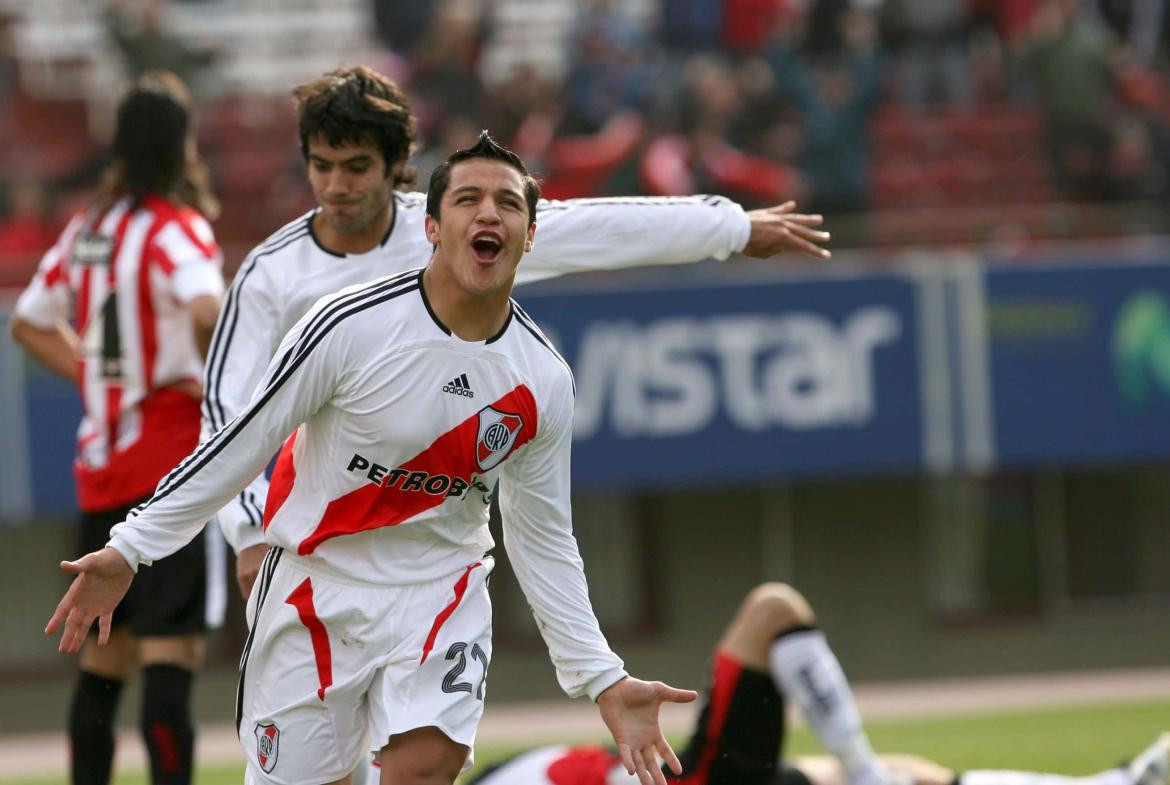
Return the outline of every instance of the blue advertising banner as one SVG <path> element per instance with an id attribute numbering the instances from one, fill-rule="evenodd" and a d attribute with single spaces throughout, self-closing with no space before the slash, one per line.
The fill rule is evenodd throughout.
<path id="1" fill-rule="evenodd" d="M 1058 462 L 1137 461 L 1170 457 L 1170 268 L 1160 265 L 1110 265 L 1097 267 L 1077 266 L 990 270 L 985 277 L 990 383 L 993 403 L 995 451 L 999 464 L 1019 466 Z"/>
<path id="2" fill-rule="evenodd" d="M 580 486 L 669 485 L 911 469 L 922 467 L 922 429 L 914 281 L 899 275 L 875 275 L 840 279 L 547 294 L 517 293 L 520 302 L 553 338 L 574 370 L 577 388 L 573 480 Z"/>

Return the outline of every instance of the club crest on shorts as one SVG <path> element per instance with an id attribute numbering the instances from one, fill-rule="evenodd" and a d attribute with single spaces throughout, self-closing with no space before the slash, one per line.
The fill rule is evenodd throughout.
<path id="1" fill-rule="evenodd" d="M 272 723 L 257 723 L 254 729 L 257 743 L 257 759 L 260 766 L 265 773 L 271 773 L 277 762 L 279 746 L 279 729 Z"/>
<path id="2" fill-rule="evenodd" d="M 488 406 L 478 412 L 478 436 L 476 446 L 476 461 L 481 471 L 489 471 L 500 463 L 509 453 L 524 425 L 522 418 L 517 414 L 502 412 Z"/>

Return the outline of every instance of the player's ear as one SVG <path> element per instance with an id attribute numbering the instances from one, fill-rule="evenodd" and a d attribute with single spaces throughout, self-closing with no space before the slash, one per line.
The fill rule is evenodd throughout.
<path id="1" fill-rule="evenodd" d="M 532 250 L 534 245 L 534 239 L 536 228 L 536 223 L 532 222 L 528 229 L 525 244 L 525 251 L 528 252 Z"/>
<path id="2" fill-rule="evenodd" d="M 428 240 L 432 246 L 438 246 L 440 235 L 438 221 L 428 214 L 424 220 L 424 226 L 426 235 Z"/>

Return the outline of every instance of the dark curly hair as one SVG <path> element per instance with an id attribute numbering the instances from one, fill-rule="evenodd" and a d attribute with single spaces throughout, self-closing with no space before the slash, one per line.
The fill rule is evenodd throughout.
<path id="1" fill-rule="evenodd" d="M 416 170 L 405 163 L 413 150 L 416 136 L 415 125 L 406 95 L 394 81 L 365 66 L 354 66 L 335 69 L 314 80 L 294 88 L 293 95 L 296 102 L 302 155 L 308 160 L 310 139 L 321 136 L 331 147 L 349 144 L 374 144 L 383 155 L 387 174 L 401 163 L 394 182 L 395 188 L 411 188 L 416 181 Z"/>

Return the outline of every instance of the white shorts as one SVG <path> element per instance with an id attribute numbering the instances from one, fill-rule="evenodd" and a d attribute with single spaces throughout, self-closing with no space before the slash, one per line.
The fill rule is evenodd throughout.
<path id="1" fill-rule="evenodd" d="M 491 608 L 485 582 L 495 563 L 490 557 L 433 582 L 395 586 L 371 584 L 306 568 L 305 560 L 279 548 L 269 551 L 246 609 L 251 628 L 241 661 L 237 709 L 238 731 L 248 764 L 246 783 L 324 783 L 346 776 L 366 755 L 363 746 L 380 750 L 392 735 L 432 725 L 470 750 L 465 768 L 473 765 L 471 751 L 483 709 L 491 647 Z"/>

